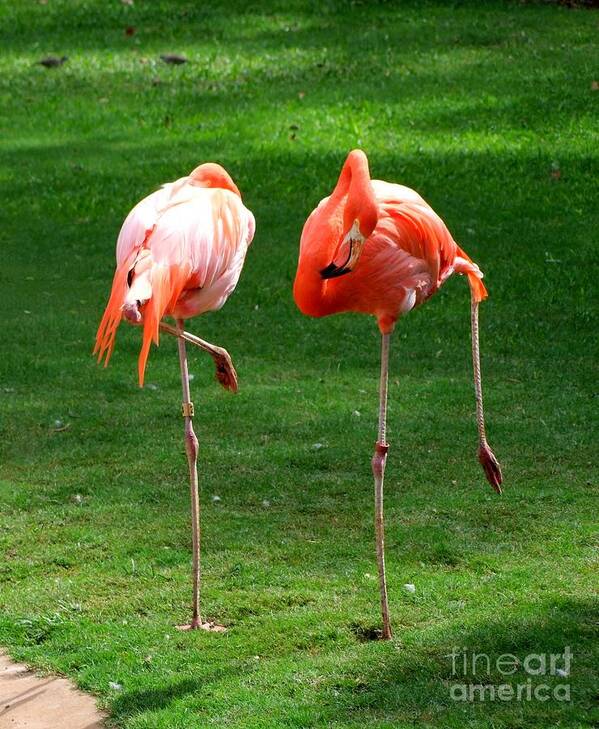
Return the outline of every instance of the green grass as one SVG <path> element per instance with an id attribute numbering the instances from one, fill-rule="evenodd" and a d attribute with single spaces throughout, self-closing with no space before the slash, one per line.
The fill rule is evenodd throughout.
<path id="1" fill-rule="evenodd" d="M 596 525 L 596 399 L 597 181 L 598 171 L 597 12 L 514 2 L 191 2 L 93 0 L 1 1 L 0 114 L 2 205 L 0 285 L 3 317 L 0 357 L 0 641 L 13 656 L 44 670 L 61 672 L 101 698 L 114 726 L 130 729 L 317 727 L 455 727 L 490 728 L 591 727 L 597 674 Z M 349 315 L 313 321 L 298 314 L 290 297 L 301 225 L 318 200 L 332 189 L 346 152 L 357 145 L 369 154 L 373 176 L 404 183 L 424 194 L 486 274 L 491 297 L 482 309 L 483 370 L 490 437 L 504 468 L 506 493 L 498 499 L 478 467 L 469 353 L 468 294 L 464 280 L 450 280 L 434 298 L 399 324 L 392 344 L 389 455 L 386 488 L 387 556 L 395 642 L 361 641 L 379 621 L 373 542 L 370 458 L 376 430 L 379 337 L 372 319 Z M 205 159 L 226 165 L 257 218 L 257 232 L 238 289 L 221 312 L 195 320 L 191 330 L 230 349 L 240 374 L 240 393 L 233 397 L 214 384 L 212 364 L 199 353 L 190 355 L 201 459 L 205 615 L 229 625 L 227 634 L 180 634 L 173 626 L 188 619 L 190 536 L 176 347 L 167 339 L 151 356 L 146 379 L 155 389 L 135 387 L 139 332 L 123 326 L 110 368 L 98 369 L 89 353 L 112 278 L 115 238 L 127 210 L 160 183 L 177 178 Z M 452 646 L 491 655 L 559 652 L 570 645 L 574 656 L 570 682 L 572 701 L 455 702 L 450 699 Z M 522 684 L 529 677 L 521 668 L 514 676 L 467 677 L 469 682 Z M 47 71 L 33 62 L 50 53 L 70 56 L 63 68 Z M 168 68 L 157 56 L 174 51 L 187 54 L 189 64 Z M 401 586 L 416 583 L 414 596 Z"/>

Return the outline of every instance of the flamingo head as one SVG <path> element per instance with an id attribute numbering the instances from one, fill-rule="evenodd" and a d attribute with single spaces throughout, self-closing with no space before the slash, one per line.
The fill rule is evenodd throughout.
<path id="1" fill-rule="evenodd" d="M 360 150 L 354 150 L 349 154 L 332 197 L 338 195 L 343 206 L 341 235 L 334 249 L 331 262 L 319 272 L 323 279 L 336 278 L 352 271 L 358 263 L 365 244 L 377 225 L 378 219 L 378 208 L 370 179 L 367 156 Z"/>
<path id="2" fill-rule="evenodd" d="M 338 245 L 336 251 L 330 264 L 319 272 L 323 279 L 337 278 L 354 270 L 361 256 L 365 243 L 375 229 L 378 218 L 377 210 L 374 205 L 367 204 L 357 215 L 352 214 L 352 209 L 348 210 L 349 205 L 346 206 L 344 217 L 344 232 Z"/>
<path id="3" fill-rule="evenodd" d="M 349 230 L 343 237 L 339 245 L 331 263 L 320 271 L 320 275 L 324 279 L 336 278 L 352 271 L 356 265 L 360 257 L 367 237 L 361 232 L 358 220 L 355 220 Z"/>

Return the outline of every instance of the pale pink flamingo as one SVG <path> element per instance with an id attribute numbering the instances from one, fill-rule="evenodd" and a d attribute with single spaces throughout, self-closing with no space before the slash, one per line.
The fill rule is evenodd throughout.
<path id="1" fill-rule="evenodd" d="M 428 299 L 453 272 L 468 276 L 471 293 L 472 352 L 479 442 L 478 455 L 488 480 L 497 492 L 501 493 L 502 474 L 499 464 L 488 444 L 485 432 L 479 356 L 478 305 L 487 295 L 479 268 L 456 243 L 442 220 L 418 193 L 404 186 L 370 179 L 367 156 L 361 150 L 354 150 L 348 155 L 333 193 L 323 200 L 307 219 L 302 233 L 298 266 L 294 287 L 294 296 L 298 307 L 305 314 L 318 317 L 348 311 L 367 313 L 375 316 L 382 336 L 379 419 L 378 437 L 372 462 L 375 487 L 375 531 L 383 628 L 382 637 L 389 640 L 392 636 L 389 614 L 385 568 L 383 510 L 383 483 L 388 446 L 386 435 L 389 342 L 397 319 Z"/>
<path id="2" fill-rule="evenodd" d="M 167 184 L 138 203 L 127 216 L 119 234 L 116 251 L 117 266 L 108 303 L 98 330 L 94 352 L 108 364 L 114 345 L 116 332 L 122 318 L 143 327 L 143 339 L 138 365 L 139 385 L 143 386 L 145 368 L 152 341 L 159 344 L 159 330 L 177 337 L 183 396 L 182 413 L 185 420 L 185 443 L 190 475 L 193 545 L 193 609 L 191 623 L 183 628 L 221 630 L 221 626 L 202 620 L 200 610 L 200 514 L 197 466 L 198 442 L 192 424 L 195 409 L 191 400 L 185 341 L 189 342 L 208 352 L 215 362 L 217 379 L 227 390 L 237 391 L 236 371 L 227 351 L 184 331 L 184 319 L 221 308 L 237 284 L 255 228 L 254 215 L 243 205 L 239 190 L 227 172 L 217 163 L 204 163 L 187 176 Z M 176 328 L 162 321 L 165 315 L 176 319 Z"/>

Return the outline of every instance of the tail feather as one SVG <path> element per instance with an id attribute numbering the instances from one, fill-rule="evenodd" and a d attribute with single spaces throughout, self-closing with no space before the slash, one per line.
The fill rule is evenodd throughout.
<path id="1" fill-rule="evenodd" d="M 478 303 L 484 300 L 488 297 L 488 293 L 480 277 L 473 273 L 468 273 L 467 275 L 473 298 Z"/>
<path id="2" fill-rule="evenodd" d="M 467 275 L 473 299 L 477 303 L 484 300 L 488 297 L 488 293 L 482 281 L 483 275 L 480 269 L 461 248 L 457 247 L 457 253 L 454 264 L 454 270 L 458 273 Z"/>

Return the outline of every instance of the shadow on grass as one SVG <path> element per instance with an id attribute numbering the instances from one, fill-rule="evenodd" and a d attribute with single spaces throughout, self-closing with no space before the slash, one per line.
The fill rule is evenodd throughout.
<path id="1" fill-rule="evenodd" d="M 161 684 L 149 689 L 128 691 L 115 699 L 111 706 L 112 717 L 118 720 L 123 720 L 130 716 L 143 712 L 150 712 L 159 711 L 188 696 L 210 688 L 218 681 L 209 678 L 189 678 L 177 679 Z M 238 673 L 233 671 L 219 671 L 221 679 L 226 676 L 230 678 Z"/>
<path id="2" fill-rule="evenodd" d="M 330 648 L 325 656 L 311 657 L 307 651 L 287 674 L 280 674 L 276 689 L 280 699 L 292 701 L 303 674 L 321 677 L 309 701 L 302 726 L 319 727 L 341 722 L 344 726 L 407 726 L 414 722 L 432 726 L 457 727 L 472 719 L 486 720 L 496 728 L 565 726 L 590 727 L 594 684 L 597 677 L 597 642 L 593 643 L 599 609 L 596 602 L 565 599 L 557 604 L 541 603 L 536 609 L 499 616 L 493 621 L 464 629 L 457 621 L 444 630 L 398 632 L 395 643 L 371 642 L 355 625 L 349 626 L 359 644 L 358 652 Z M 226 696 L 228 682 L 234 683 L 255 670 L 229 668 L 193 678 L 187 674 L 149 689 L 128 691 L 114 700 L 111 707 L 113 718 L 120 722 L 141 712 L 159 712 L 180 701 L 187 711 L 196 710 L 216 692 Z M 461 685 L 480 684 L 486 686 L 511 685 L 516 697 L 519 685 L 528 683 L 533 691 L 539 684 L 548 684 L 549 701 L 533 697 L 509 701 L 491 700 L 492 689 L 485 689 L 486 701 L 461 701 Z M 257 673 L 251 682 L 257 690 L 247 694 L 244 706 L 227 705 L 226 711 L 238 709 L 247 716 L 260 716 L 262 690 L 274 690 L 274 685 L 263 686 Z M 567 645 L 573 655 L 570 675 L 550 675 L 549 654 L 563 654 Z M 525 670 L 524 661 L 531 654 L 546 656 L 547 670 L 536 675 Z M 508 675 L 496 661 L 504 654 L 516 656 L 515 671 Z M 552 692 L 557 684 L 570 685 L 570 701 L 557 700 Z M 274 714 L 268 718 L 275 725 L 285 726 L 285 717 Z M 262 674 L 268 675 L 268 657 L 264 656 Z M 565 660 L 559 659 L 555 666 L 563 670 Z M 541 664 L 535 659 L 529 664 L 535 668 Z M 473 667 L 472 654 L 479 656 Z"/>
<path id="3" fill-rule="evenodd" d="M 464 629 L 456 623 L 443 633 L 409 635 L 403 646 L 400 630 L 397 635 L 400 645 L 396 652 L 390 648 L 381 657 L 379 666 L 373 668 L 366 652 L 362 654 L 365 660 L 353 664 L 340 675 L 333 678 L 318 699 L 329 706 L 334 692 L 335 717 L 367 725 L 375 717 L 399 720 L 431 721 L 433 726 L 459 726 L 466 716 L 489 717 L 489 726 L 498 727 L 528 726 L 532 727 L 561 725 L 592 726 L 591 710 L 597 677 L 597 621 L 599 617 L 599 602 L 565 599 L 556 604 L 543 603 L 523 615 L 515 609 L 491 622 Z M 551 690 L 558 684 L 570 684 L 570 701 L 536 699 L 488 700 L 493 691 L 486 689 L 487 701 L 461 702 L 462 685 L 493 685 L 510 684 L 517 696 L 517 686 L 530 680 L 533 690 L 539 684 L 548 684 Z M 550 654 L 563 654 L 567 645 L 573 652 L 571 675 L 550 675 Z M 535 659 L 530 662 L 530 674 L 524 668 L 524 659 L 531 654 L 546 656 L 547 670 L 535 675 L 531 671 L 541 664 Z M 510 674 L 503 672 L 503 663 L 497 668 L 497 659 L 506 653 L 517 657 L 517 669 Z M 557 668 L 564 669 L 564 659 L 556 662 Z M 481 656 L 472 667 L 473 653 Z"/>
<path id="4" fill-rule="evenodd" d="M 517 29 L 510 24 L 497 29 L 496 16 L 498 8 L 506 10 L 505 3 L 489 2 L 482 5 L 474 0 L 459 3 L 427 2 L 424 14 L 421 0 L 403 0 L 401 10 L 406 21 L 397 27 L 397 7 L 391 2 L 354 2 L 350 4 L 342 0 L 314 1 L 297 0 L 293 2 L 248 3 L 244 2 L 218 2 L 192 5 L 175 2 L 153 6 L 140 3 L 132 7 L 89 2 L 78 6 L 69 3 L 34 6 L 28 9 L 27 22 L 23 22 L 19 13 L 14 13 L 10 31 L 3 34 L 3 46 L 13 51 L 27 51 L 33 46 L 54 47 L 57 38 L 64 34 L 70 36 L 70 43 L 62 48 L 80 51 L 94 51 L 108 49 L 131 49 L 132 41 L 122 33 L 129 24 L 142 32 L 143 48 L 149 45 L 172 46 L 176 44 L 201 46 L 226 39 L 227 47 L 244 46 L 254 43 L 268 50 L 279 50 L 281 46 L 324 49 L 332 45 L 344 48 L 348 56 L 355 55 L 349 39 L 359 32 L 362 50 L 376 42 L 392 43 L 409 52 L 428 46 L 431 31 L 437 45 L 442 48 L 494 46 L 502 40 L 502 33 L 506 28 L 519 35 L 522 29 L 535 30 L 540 8 L 526 9 L 515 6 L 511 18 Z M 545 10 L 545 23 L 566 24 L 563 15 Z M 464 28 L 465 17 L 473 29 Z M 169 34 L 164 33 L 165 22 L 169 28 Z"/>

